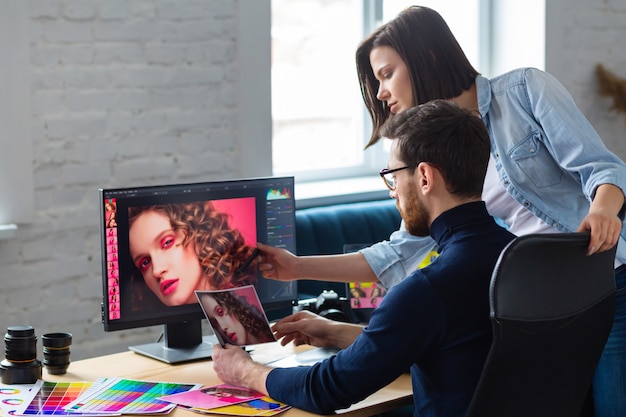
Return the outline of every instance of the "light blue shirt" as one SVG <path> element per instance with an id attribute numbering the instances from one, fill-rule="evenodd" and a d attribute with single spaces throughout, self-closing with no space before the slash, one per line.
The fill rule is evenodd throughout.
<path id="1" fill-rule="evenodd" d="M 588 212 L 591 201 L 598 186 L 609 183 L 626 191 L 626 164 L 606 147 L 597 133 L 577 107 L 571 96 L 558 80 L 545 72 L 532 68 L 521 68 L 489 80 L 479 75 L 476 80 L 479 109 L 491 138 L 491 150 L 502 185 L 515 200 L 545 222 L 560 232 L 574 232 Z M 393 233 L 388 241 L 383 241 L 361 251 L 383 285 L 389 289 L 411 272 L 436 245 L 429 237 L 417 238 L 407 233 L 403 224 L 400 230 Z M 618 244 L 616 259 L 622 264 L 626 261 L 626 231 L 623 227 Z"/>

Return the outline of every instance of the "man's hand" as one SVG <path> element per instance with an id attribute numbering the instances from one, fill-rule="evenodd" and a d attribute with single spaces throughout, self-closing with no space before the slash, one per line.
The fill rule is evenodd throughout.
<path id="1" fill-rule="evenodd" d="M 271 368 L 254 362 L 250 356 L 245 350 L 238 346 L 228 344 L 224 349 L 218 343 L 213 346 L 212 358 L 214 370 L 221 381 L 228 384 L 254 390 L 268 396 L 266 388 L 266 380 Z"/>
<path id="2" fill-rule="evenodd" d="M 286 317 L 277 322 L 272 329 L 275 333 L 277 339 L 281 339 L 282 346 L 292 342 L 296 345 L 306 344 L 319 347 L 332 347 L 345 348 L 351 344 L 361 333 L 363 328 L 358 325 L 338 322 L 327 319 L 308 311 L 302 311 Z"/>

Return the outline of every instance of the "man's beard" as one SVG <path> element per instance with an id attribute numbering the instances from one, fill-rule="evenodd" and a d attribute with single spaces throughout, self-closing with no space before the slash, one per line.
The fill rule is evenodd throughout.
<path id="1" fill-rule="evenodd" d="M 401 215 L 405 222 L 405 226 L 407 230 L 411 235 L 423 237 L 429 235 L 429 219 L 430 215 L 428 211 L 421 201 L 419 196 L 415 189 L 415 187 L 410 184 L 404 204 L 404 210 L 399 203 L 398 207 Z"/>

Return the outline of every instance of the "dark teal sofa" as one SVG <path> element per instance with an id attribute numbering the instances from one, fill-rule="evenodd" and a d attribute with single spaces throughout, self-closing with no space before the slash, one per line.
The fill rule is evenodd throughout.
<path id="1" fill-rule="evenodd" d="M 296 246 L 298 255 L 314 255 L 337 254 L 343 253 L 345 244 L 355 244 L 367 245 L 388 239 L 390 234 L 399 228 L 401 218 L 393 199 L 349 203 L 307 208 L 296 210 Z M 301 299 L 316 296 L 324 289 L 334 289 L 340 296 L 345 296 L 345 284 L 303 280 L 298 282 L 298 290 Z"/>

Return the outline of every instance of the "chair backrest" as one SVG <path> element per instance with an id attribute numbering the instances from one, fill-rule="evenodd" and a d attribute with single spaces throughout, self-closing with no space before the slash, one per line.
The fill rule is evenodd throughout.
<path id="1" fill-rule="evenodd" d="M 579 417 L 589 389 L 594 372 L 612 325 L 615 307 L 615 282 L 614 261 L 616 248 L 590 256 L 586 255 L 589 233 L 559 233 L 555 234 L 535 234 L 518 237 L 503 250 L 492 275 L 490 294 L 493 342 L 466 417 L 549 417 Z"/>

